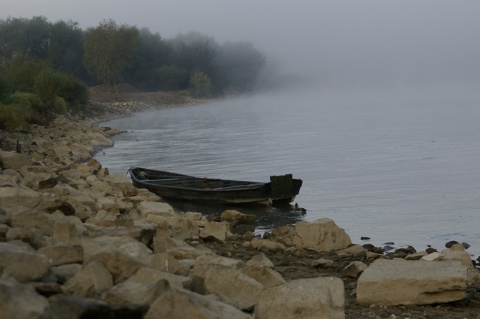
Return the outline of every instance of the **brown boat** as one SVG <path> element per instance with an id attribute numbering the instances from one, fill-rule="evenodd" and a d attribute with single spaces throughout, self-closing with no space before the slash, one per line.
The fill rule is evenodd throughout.
<path id="1" fill-rule="evenodd" d="M 227 204 L 243 204 L 270 205 L 276 202 L 292 202 L 302 186 L 302 180 L 298 179 L 293 179 L 291 174 L 270 177 L 270 182 L 258 182 L 203 178 L 162 171 L 137 167 L 133 167 L 129 169 L 130 176 L 134 186 L 140 188 L 144 188 L 166 199 L 209 202 Z"/>

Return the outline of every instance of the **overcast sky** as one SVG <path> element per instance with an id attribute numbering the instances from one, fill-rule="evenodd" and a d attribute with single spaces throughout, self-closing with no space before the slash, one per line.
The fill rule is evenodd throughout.
<path id="1" fill-rule="evenodd" d="M 220 43 L 227 41 L 250 41 L 268 56 L 276 59 L 290 70 L 322 74 L 324 79 L 342 79 L 353 78 L 357 81 L 391 81 L 395 82 L 428 81 L 480 81 L 480 0 L 265 0 L 1 0 L 0 18 L 44 16 L 51 22 L 70 19 L 78 22 L 84 28 L 97 25 L 101 20 L 111 18 L 118 23 L 146 27 L 168 39 L 179 33 L 194 31 L 211 36 Z"/>

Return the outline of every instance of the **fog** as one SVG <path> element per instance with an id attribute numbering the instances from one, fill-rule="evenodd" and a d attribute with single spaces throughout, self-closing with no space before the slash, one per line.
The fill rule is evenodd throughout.
<path id="1" fill-rule="evenodd" d="M 2 0 L 1 18 L 43 16 L 52 21 L 73 19 L 83 28 L 97 25 L 103 19 L 112 19 L 117 22 L 148 28 L 154 32 L 158 32 L 165 38 L 170 38 L 180 33 L 195 31 L 211 36 L 220 43 L 227 41 L 250 41 L 265 54 L 271 67 L 280 68 L 283 74 L 288 74 L 299 83 L 310 82 L 314 79 L 323 86 L 341 87 L 346 86 L 387 86 L 394 87 L 426 85 L 457 85 L 480 82 L 480 40 L 478 36 L 480 4 L 479 0 L 329 0 L 296 1 L 278 0 L 180 0 L 114 0 Z"/>

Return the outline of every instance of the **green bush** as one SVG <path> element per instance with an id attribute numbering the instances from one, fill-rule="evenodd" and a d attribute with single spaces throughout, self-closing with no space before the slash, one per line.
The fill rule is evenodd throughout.
<path id="1" fill-rule="evenodd" d="M 68 103 L 68 107 L 76 109 L 82 109 L 87 102 L 89 98 L 89 94 L 87 86 L 83 83 L 77 79 L 71 76 L 66 75 L 62 75 L 62 84 L 60 89 L 58 93 L 58 96 L 64 99 Z"/>
<path id="2" fill-rule="evenodd" d="M 192 92 L 192 95 L 198 97 L 204 97 L 209 96 L 211 95 L 212 87 L 211 81 L 209 77 L 204 73 L 200 71 L 195 71 L 190 77 L 190 88 Z"/>
<path id="3" fill-rule="evenodd" d="M 60 74 L 49 69 L 44 69 L 39 73 L 35 79 L 34 84 L 33 91 L 43 102 L 43 107 L 40 111 L 46 113 L 50 111 L 54 107 L 57 96 L 60 91 L 62 87 L 62 82 L 63 76 Z"/>
<path id="4" fill-rule="evenodd" d="M 23 106 L 15 105 L 8 105 L 0 104 L 0 129 L 5 130 L 10 132 L 19 129 L 27 129 L 29 124 L 31 113 L 29 110 L 25 110 Z"/>
<path id="5" fill-rule="evenodd" d="M 5 100 L 11 93 L 11 86 L 9 82 L 4 79 L 0 78 L 0 102 Z"/>

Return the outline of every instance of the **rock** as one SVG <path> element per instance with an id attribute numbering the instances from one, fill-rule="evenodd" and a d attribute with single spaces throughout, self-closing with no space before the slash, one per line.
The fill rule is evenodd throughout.
<path id="1" fill-rule="evenodd" d="M 282 318 L 293 318 L 312 319 L 316 318 L 335 319 L 345 319 L 344 309 L 345 305 L 344 286 L 343 282 L 340 278 L 328 277 L 313 278 L 293 280 L 284 284 L 266 289 L 259 295 L 255 308 L 255 318 L 259 319 Z"/>
<path id="2" fill-rule="evenodd" d="M 59 218 L 43 212 L 36 210 L 30 209 L 22 210 L 15 212 L 11 215 L 11 227 L 20 227 L 28 229 L 34 228 L 39 230 L 43 235 L 49 236 L 53 236 L 54 227 L 55 223 L 59 220 Z"/>
<path id="3" fill-rule="evenodd" d="M 254 279 L 260 283 L 266 288 L 276 286 L 285 282 L 281 274 L 269 267 L 256 265 L 248 265 L 238 270 L 242 273 Z"/>
<path id="4" fill-rule="evenodd" d="M 171 254 L 167 253 L 155 253 L 142 259 L 150 267 L 158 270 L 164 272 L 180 275 L 187 276 L 190 271 L 190 267 L 187 267 L 178 260 L 174 258 Z"/>
<path id="5" fill-rule="evenodd" d="M 223 211 L 220 217 L 220 221 L 224 221 L 229 222 L 237 221 L 240 224 L 255 225 L 256 223 L 256 219 L 257 219 L 255 215 L 244 214 L 238 211 L 234 210 L 227 210 Z"/>
<path id="6" fill-rule="evenodd" d="M 33 287 L 28 285 L 17 282 L 14 278 L 4 275 L 0 277 L 0 318 L 13 318 L 20 319 L 43 318 L 53 318 L 53 317 L 48 300 L 44 297 L 38 294 Z"/>
<path id="7" fill-rule="evenodd" d="M 203 231 L 201 231 L 199 237 L 207 241 L 216 241 L 222 243 L 226 240 L 227 236 L 230 234 L 229 229 L 229 224 L 226 222 L 211 222 L 206 225 L 206 226 Z"/>
<path id="8" fill-rule="evenodd" d="M 450 249 L 446 249 L 441 252 L 442 257 L 441 258 L 442 261 L 451 260 L 457 260 L 461 262 L 461 263 L 471 269 L 474 269 L 473 265 L 472 260 L 469 254 L 464 250 L 463 246 L 459 244 L 454 244 Z"/>
<path id="9" fill-rule="evenodd" d="M 73 263 L 83 263 L 83 247 L 79 245 L 62 245 L 60 246 L 49 246 L 38 250 L 38 253 L 45 255 L 48 259 L 51 266 L 55 266 Z"/>
<path id="10" fill-rule="evenodd" d="M 67 318 L 72 319 L 95 318 L 116 318 L 143 319 L 148 310 L 148 305 L 141 304 L 133 305 L 130 304 L 126 305 L 112 305 L 100 300 L 79 298 L 74 296 L 60 295 L 49 298 L 52 310 L 56 317 L 53 318 Z"/>
<path id="11" fill-rule="evenodd" d="M 245 310 L 253 307 L 259 294 L 264 288 L 264 286 L 253 278 L 246 275 L 235 269 L 217 265 L 210 265 L 210 266 L 205 274 L 204 282 L 205 292 L 207 294 L 214 293 L 220 296 L 225 302 L 230 304 L 241 310 Z"/>
<path id="12" fill-rule="evenodd" d="M 450 248 L 452 246 L 456 244 L 458 244 L 458 242 L 454 240 L 447 242 L 445 245 L 446 248 Z"/>
<path id="13" fill-rule="evenodd" d="M 467 268 L 457 261 L 431 262 L 422 260 L 416 261 L 406 261 L 402 259 L 384 260 L 379 259 L 372 263 L 361 275 L 357 283 L 357 303 L 366 306 L 374 304 L 388 306 L 413 304 L 418 305 L 451 302 L 465 298 L 467 286 Z"/>
<path id="14" fill-rule="evenodd" d="M 20 282 L 27 282 L 39 280 L 49 271 L 49 265 L 48 258 L 43 255 L 32 252 L 20 247 L 7 243 L 0 243 L 0 269 L 3 269 L 3 273 L 8 274 Z"/>
<path id="15" fill-rule="evenodd" d="M 205 293 L 204 281 L 206 273 L 210 267 L 215 265 L 222 266 L 234 269 L 238 269 L 245 266 L 243 261 L 235 259 L 220 256 L 216 255 L 205 255 L 198 257 L 195 261 L 195 265 L 190 272 L 189 275 L 192 279 L 193 287 L 192 286 L 193 291 L 203 294 Z"/>
<path id="16" fill-rule="evenodd" d="M 4 169 L 12 169 L 18 171 L 23 167 L 32 164 L 32 161 L 26 154 L 14 152 L 8 152 L 0 150 L 0 166 Z"/>
<path id="17" fill-rule="evenodd" d="M 173 208 L 169 204 L 161 202 L 157 202 L 141 201 L 137 207 L 140 212 L 142 217 L 146 217 L 150 214 L 158 215 L 168 217 L 175 217 L 176 215 L 174 212 Z"/>
<path id="18" fill-rule="evenodd" d="M 81 271 L 77 273 L 70 279 L 64 285 L 66 292 L 81 297 L 86 297 L 93 298 L 98 297 L 105 291 L 109 290 L 113 285 L 112 276 L 106 267 L 99 261 L 93 261 L 84 266 Z"/>
<path id="19" fill-rule="evenodd" d="M 344 275 L 349 277 L 356 278 L 367 268 L 367 265 L 360 261 L 353 261 L 344 268 L 342 272 L 343 272 Z"/>
<path id="20" fill-rule="evenodd" d="M 366 253 L 365 249 L 360 245 L 353 245 L 349 247 L 344 249 L 338 250 L 335 252 L 337 256 L 342 257 L 347 257 L 356 256 L 365 255 Z"/>
<path id="21" fill-rule="evenodd" d="M 227 304 L 214 300 L 214 299 L 181 289 L 171 288 L 169 291 L 161 295 L 151 306 L 144 319 L 171 318 L 188 318 L 211 319 L 221 319 L 225 318 L 234 319 L 253 319 L 250 315 L 246 314 L 239 310 Z"/>
<path id="22" fill-rule="evenodd" d="M 431 253 L 422 257 L 421 256 L 421 260 L 426 261 L 437 261 L 442 259 L 443 255 L 441 253 L 437 252 L 432 252 L 434 253 Z"/>
<path id="23" fill-rule="evenodd" d="M 108 270 L 112 276 L 114 284 L 117 284 L 126 280 L 133 275 L 137 271 L 141 268 L 145 266 L 145 264 L 139 260 L 131 256 L 120 250 L 113 248 L 106 248 L 94 254 L 89 260 L 89 262 L 93 261 L 97 261 L 103 264 Z"/>
<path id="24" fill-rule="evenodd" d="M 348 247 L 351 243 L 350 237 L 346 234 L 344 230 L 339 228 L 334 222 L 333 220 L 326 218 L 322 218 L 312 222 L 303 221 L 295 223 L 295 235 L 293 238 L 293 244 L 298 248 L 302 248 L 309 249 L 321 252 L 344 249 Z"/>
<path id="25" fill-rule="evenodd" d="M 13 183 L 10 185 L 0 185 L 0 203 L 2 203 L 2 208 L 8 211 L 8 209 L 22 207 L 29 208 L 33 208 L 39 205 L 42 199 L 41 194 L 33 190 L 22 185 Z"/>
<path id="26" fill-rule="evenodd" d="M 261 239 L 256 237 L 251 240 L 251 247 L 262 251 L 268 251 L 285 250 L 286 248 L 284 244 L 268 239 Z"/>
<path id="27" fill-rule="evenodd" d="M 274 264 L 266 257 L 264 253 L 258 253 L 249 260 L 246 263 L 247 266 L 259 266 L 273 268 L 274 266 Z"/>
<path id="28" fill-rule="evenodd" d="M 136 282 L 124 282 L 117 285 L 102 294 L 102 299 L 110 304 L 145 304 L 150 305 L 160 296 L 169 290 L 169 282 L 164 279 L 162 280 L 153 280 L 144 284 Z"/>
<path id="29" fill-rule="evenodd" d="M 56 280 L 54 280 L 60 284 L 63 284 L 82 270 L 82 265 L 80 264 L 65 264 L 67 265 L 54 266 L 50 268 L 51 272 L 55 276 Z"/>
<path id="30" fill-rule="evenodd" d="M 420 252 L 411 254 L 406 256 L 405 259 L 406 260 L 419 260 L 421 259 L 425 256 L 427 256 L 427 252 L 426 251 L 424 252 Z"/>
<path id="31" fill-rule="evenodd" d="M 332 260 L 321 258 L 319 259 L 313 260 L 311 264 L 313 266 L 311 267 L 325 268 L 329 268 L 333 267 L 334 263 L 334 261 Z"/>

